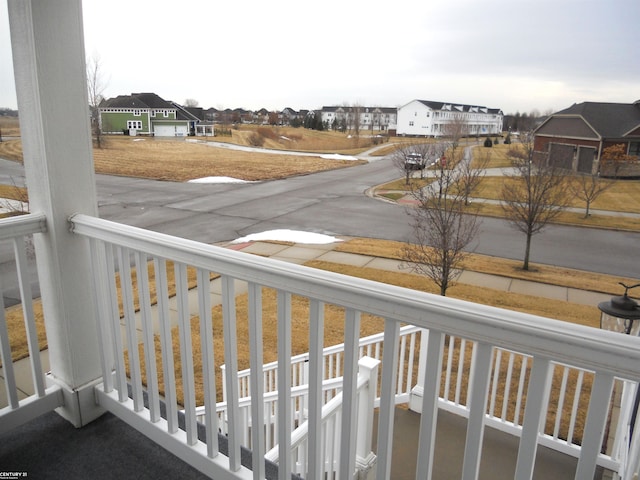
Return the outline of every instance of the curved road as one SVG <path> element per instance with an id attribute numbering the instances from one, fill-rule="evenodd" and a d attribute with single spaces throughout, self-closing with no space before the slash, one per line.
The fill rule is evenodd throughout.
<path id="1" fill-rule="evenodd" d="M 399 173 L 389 158 L 371 158 L 370 164 L 275 181 L 241 184 L 193 184 L 166 182 L 100 175 L 96 176 L 100 214 L 103 218 L 208 243 L 224 242 L 253 233 L 282 228 L 345 236 L 358 236 L 405 241 L 410 238 L 409 220 L 403 207 L 368 197 L 365 193 L 368 188 L 398 177 Z M 640 233 L 618 232 L 576 227 L 550 226 L 532 239 L 531 261 L 629 277 L 640 278 Z M 510 227 L 504 220 L 485 218 L 482 223 L 480 236 L 473 248 L 478 253 L 521 260 L 524 249 L 524 236 Z M 21 166 L 0 159 L 0 182 L 10 175 L 18 184 L 23 182 Z"/>

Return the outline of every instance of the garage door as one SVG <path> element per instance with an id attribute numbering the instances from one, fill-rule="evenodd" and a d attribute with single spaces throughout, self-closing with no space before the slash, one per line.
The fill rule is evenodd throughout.
<path id="1" fill-rule="evenodd" d="M 188 136 L 188 125 L 154 125 L 154 136 Z"/>

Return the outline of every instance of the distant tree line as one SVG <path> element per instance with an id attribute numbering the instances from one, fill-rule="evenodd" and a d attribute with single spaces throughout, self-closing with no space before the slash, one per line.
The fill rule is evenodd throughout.
<path id="1" fill-rule="evenodd" d="M 17 110 L 9 109 L 11 108 L 0 107 L 0 116 L 17 117 L 18 117 L 18 112 Z"/>

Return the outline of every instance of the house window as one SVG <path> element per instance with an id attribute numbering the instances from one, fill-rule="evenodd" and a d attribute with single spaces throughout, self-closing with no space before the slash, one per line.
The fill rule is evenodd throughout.
<path id="1" fill-rule="evenodd" d="M 131 129 L 140 130 L 142 129 L 142 121 L 139 121 L 136 120 L 132 121 L 127 121 L 127 129 Z"/>
<path id="2" fill-rule="evenodd" d="M 133 113 L 134 116 L 140 116 L 140 110 L 134 110 Z"/>
<path id="3" fill-rule="evenodd" d="M 154 110 L 152 111 L 151 112 L 151 117 L 154 118 L 155 118 L 156 114 L 156 111 Z"/>
<path id="4" fill-rule="evenodd" d="M 169 114 L 168 110 L 164 110 L 163 113 L 163 115 L 166 119 L 169 115 Z"/>
<path id="5" fill-rule="evenodd" d="M 628 154 L 630 155 L 639 156 L 640 158 L 640 142 L 630 142 L 629 145 L 629 150 Z"/>
<path id="6" fill-rule="evenodd" d="M 409 121 L 409 126 L 414 126 L 414 122 L 413 121 Z"/>

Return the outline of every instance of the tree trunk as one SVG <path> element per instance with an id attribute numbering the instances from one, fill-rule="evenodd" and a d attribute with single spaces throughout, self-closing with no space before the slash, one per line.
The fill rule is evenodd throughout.
<path id="1" fill-rule="evenodd" d="M 530 249 L 531 245 L 532 233 L 528 232 L 526 235 L 526 244 L 524 260 L 523 266 L 523 270 L 529 271 L 529 265 Z"/>

